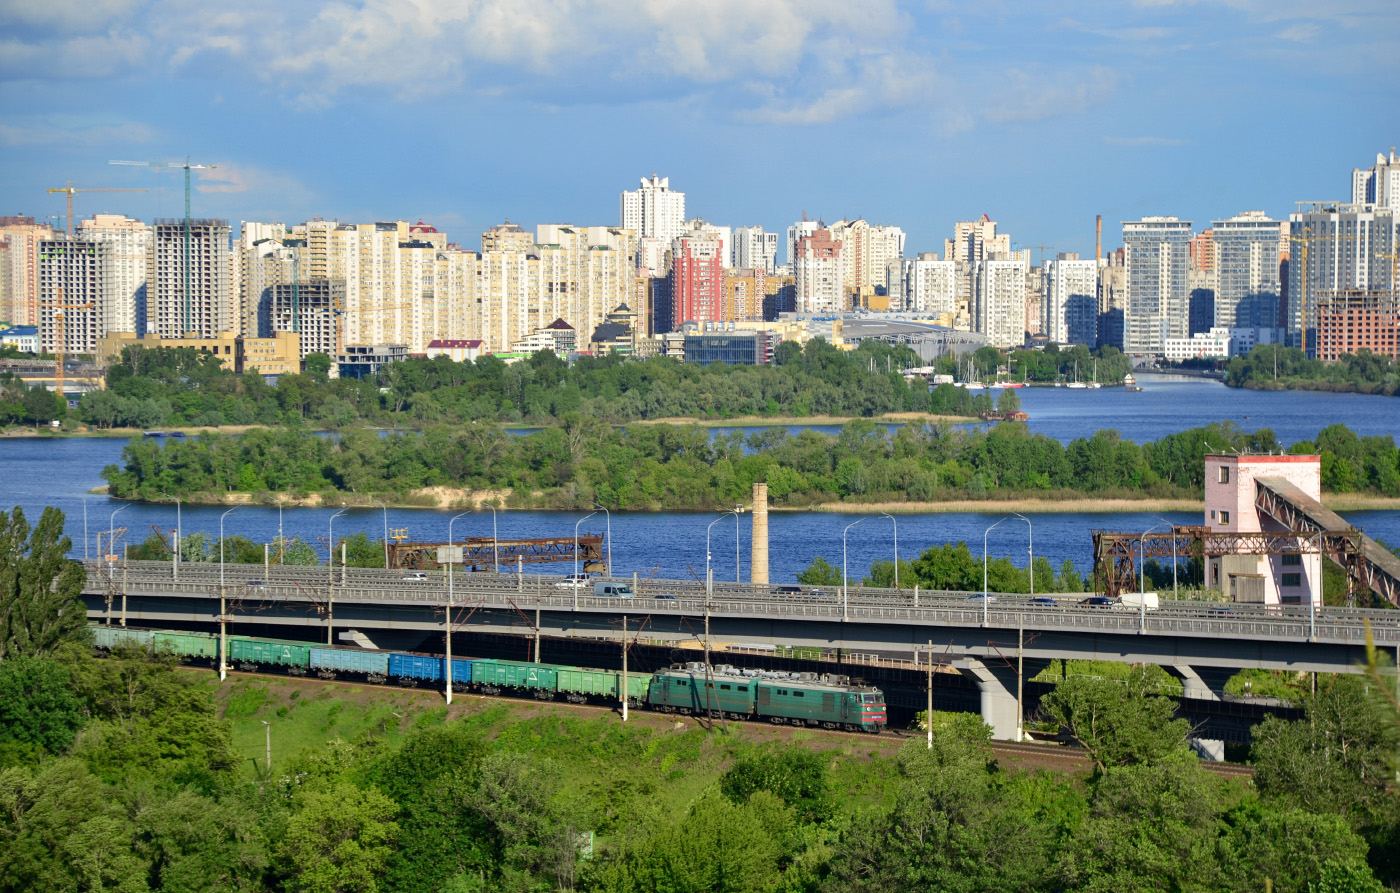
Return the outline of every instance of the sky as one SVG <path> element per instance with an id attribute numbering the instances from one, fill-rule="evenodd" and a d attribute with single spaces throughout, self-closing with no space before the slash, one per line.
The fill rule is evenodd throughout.
<path id="1" fill-rule="evenodd" d="M 803 216 L 898 225 L 908 234 L 907 252 L 940 251 L 955 222 L 989 214 L 1021 249 L 1093 252 L 1094 215 L 1103 214 L 1106 249 L 1121 244 L 1121 221 L 1159 213 L 1196 221 L 1196 228 L 1253 208 L 1284 218 L 1298 200 L 1350 200 L 1350 173 L 1400 142 L 1400 2 L 1379 0 L 1063 0 L 1057 3 L 923 0 L 350 0 L 335 2 L 146 0 L 0 0 L 0 214 L 63 215 L 61 186 L 146 188 L 148 192 L 78 194 L 75 213 L 123 213 L 146 220 L 183 215 L 183 174 L 175 169 L 109 166 L 108 160 L 182 161 L 216 166 L 194 172 L 193 216 L 248 220 L 427 221 L 471 249 L 496 222 L 618 224 L 620 192 L 656 172 L 687 196 L 687 213 L 725 226 L 759 225 L 780 233 Z"/>

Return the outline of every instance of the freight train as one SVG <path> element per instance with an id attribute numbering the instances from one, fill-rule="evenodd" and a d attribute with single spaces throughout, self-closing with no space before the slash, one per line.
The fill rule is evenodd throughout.
<path id="1" fill-rule="evenodd" d="M 734 720 L 759 719 L 774 723 L 878 733 L 887 725 L 887 709 L 882 691 L 841 675 L 756 670 L 692 662 L 646 674 L 554 664 L 491 659 L 453 658 L 450 672 L 454 690 L 533 697 L 542 700 L 561 698 L 577 704 L 595 700 L 617 703 L 624 688 L 629 705 L 669 713 L 718 716 Z M 421 683 L 442 685 L 447 668 L 443 656 L 318 645 L 290 640 L 228 636 L 228 666 L 245 671 L 275 670 L 298 676 L 313 674 L 326 680 L 344 677 L 411 687 Z M 208 633 L 147 630 L 125 627 L 93 626 L 95 644 L 99 650 L 134 647 L 187 660 L 217 662 L 218 638 Z"/>

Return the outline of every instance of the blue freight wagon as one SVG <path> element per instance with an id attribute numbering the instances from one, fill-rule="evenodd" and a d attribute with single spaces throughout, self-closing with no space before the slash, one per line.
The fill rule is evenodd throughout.
<path id="1" fill-rule="evenodd" d="M 133 645 L 148 649 L 152 646 L 153 633 L 149 630 L 132 629 L 124 627 L 100 626 L 93 626 L 94 643 L 97 648 L 108 650 L 125 645 Z"/>
<path id="2" fill-rule="evenodd" d="M 313 647 L 310 652 L 309 666 L 320 678 L 333 679 L 339 674 L 351 674 L 363 676 L 371 683 L 383 683 L 389 677 L 390 653 L 357 649 L 326 647 Z"/>
<path id="3" fill-rule="evenodd" d="M 411 686 L 421 682 L 439 682 L 443 680 L 445 658 L 436 656 L 416 654 L 390 653 L 388 664 L 388 675 L 397 680 L 398 684 Z M 452 678 L 454 690 L 463 690 L 472 682 L 472 660 L 454 658 L 452 662 Z"/>

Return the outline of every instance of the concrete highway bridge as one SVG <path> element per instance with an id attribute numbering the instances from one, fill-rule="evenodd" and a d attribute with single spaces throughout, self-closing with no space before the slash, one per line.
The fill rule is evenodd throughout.
<path id="1" fill-rule="evenodd" d="M 450 583 L 443 572 L 428 572 L 423 580 L 406 579 L 403 571 L 307 567 L 131 561 L 128 565 L 89 563 L 85 597 L 92 622 L 242 632 L 241 627 L 282 629 L 287 637 L 382 648 L 440 650 L 444 632 L 533 636 L 537 655 L 541 637 L 586 642 L 621 641 L 625 621 L 628 636 L 682 648 L 737 648 L 757 653 L 780 646 L 798 646 L 939 664 L 955 669 L 979 689 L 981 713 L 1001 740 L 1017 737 L 1022 684 L 1057 658 L 1157 664 L 1182 681 L 1187 700 L 1220 701 L 1226 680 L 1242 668 L 1338 673 L 1359 671 L 1366 659 L 1367 636 L 1388 653 L 1400 655 L 1400 611 L 1163 601 L 1159 611 L 1080 606 L 1076 595 L 1049 606 L 1023 596 L 998 594 L 993 602 L 965 592 L 855 588 L 844 597 L 839 588 L 805 589 L 798 594 L 763 585 L 698 583 L 669 580 L 642 581 L 634 598 L 594 597 L 592 588 L 560 589 L 561 577 L 520 574 L 456 574 Z"/>

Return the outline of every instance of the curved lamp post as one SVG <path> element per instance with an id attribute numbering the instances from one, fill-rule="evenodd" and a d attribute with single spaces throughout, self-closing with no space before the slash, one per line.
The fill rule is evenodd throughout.
<path id="1" fill-rule="evenodd" d="M 1178 562 L 1177 551 L 1177 540 L 1172 522 L 1158 516 L 1152 516 L 1168 526 L 1169 535 L 1172 537 L 1173 561 L 1173 600 L 1179 599 L 1177 566 Z"/>
<path id="2" fill-rule="evenodd" d="M 988 622 L 988 604 L 989 598 L 987 590 L 988 585 L 987 578 L 987 570 L 988 566 L 987 555 L 987 546 L 988 536 L 991 530 L 998 526 L 1011 516 L 1006 516 L 991 525 L 984 532 L 983 572 L 982 609 L 984 627 Z"/>
<path id="3" fill-rule="evenodd" d="M 847 568 L 847 535 L 849 530 L 863 522 L 866 518 L 862 518 L 844 527 L 842 536 L 843 544 L 842 579 L 843 620 L 848 620 L 848 591 Z"/>
<path id="4" fill-rule="evenodd" d="M 226 679 L 227 663 L 226 606 L 225 571 L 225 553 L 224 520 L 227 515 L 237 510 L 236 506 L 222 513 L 219 520 L 220 540 L 219 556 L 220 564 L 220 614 L 219 618 L 220 634 L 220 640 L 219 673 L 221 682 Z"/>
<path id="5" fill-rule="evenodd" d="M 887 512 L 883 512 L 882 516 L 890 519 L 894 527 L 894 589 L 899 590 L 899 565 L 898 548 L 897 521 L 894 516 Z"/>
<path id="6" fill-rule="evenodd" d="M 178 574 L 180 559 L 180 545 L 182 537 L 181 506 L 181 501 L 179 497 L 168 494 L 161 494 L 175 501 L 177 508 L 177 527 L 175 541 L 175 547 L 173 551 L 173 570 L 172 579 L 178 582 Z"/>
<path id="7" fill-rule="evenodd" d="M 1013 512 L 1012 515 L 1017 518 L 1026 522 L 1028 526 L 1028 534 L 1029 544 L 1028 548 L 1030 564 L 1029 569 L 1030 589 L 1029 594 L 1031 598 L 1034 598 L 1034 565 L 1033 542 L 1033 529 L 1031 521 L 1022 514 Z"/>

